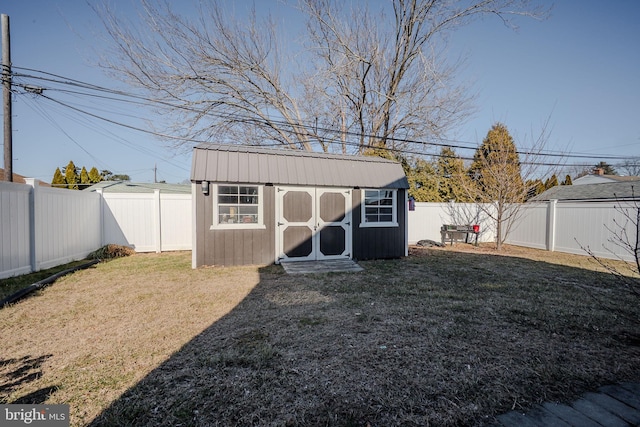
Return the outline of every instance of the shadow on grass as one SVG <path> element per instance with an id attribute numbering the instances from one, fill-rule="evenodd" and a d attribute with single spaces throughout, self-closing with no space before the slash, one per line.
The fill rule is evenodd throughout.
<path id="1" fill-rule="evenodd" d="M 135 425 L 162 426 L 185 425 L 374 426 L 411 425 L 480 425 L 493 421 L 493 416 L 512 409 L 525 409 L 544 400 L 565 401 L 606 383 L 640 380 L 640 348 L 615 338 L 638 330 L 639 308 L 607 274 L 513 257 L 424 250 L 419 254 L 399 260 L 361 262 L 364 272 L 288 276 L 277 265 L 260 269 L 261 281 L 235 309 L 201 333 L 124 394 L 92 422 L 92 426 Z"/>
<path id="2" fill-rule="evenodd" d="M 0 360 L 0 394 L 4 395 L 8 395 L 14 390 L 18 389 L 38 379 L 42 376 L 42 364 L 53 355 L 47 354 L 39 357 L 27 356 L 17 359 L 10 359 Z M 40 404 L 44 402 L 58 387 L 49 387 L 24 396 L 14 401 L 0 401 L 0 403 Z"/>
<path id="3" fill-rule="evenodd" d="M 8 278 L 0 280 L 0 309 L 7 305 L 15 303 L 25 298 L 36 291 L 54 283 L 59 278 L 67 274 L 70 274 L 79 269 L 90 268 L 98 261 L 93 261 L 85 259 L 65 264 L 48 269 L 36 272 Z"/>

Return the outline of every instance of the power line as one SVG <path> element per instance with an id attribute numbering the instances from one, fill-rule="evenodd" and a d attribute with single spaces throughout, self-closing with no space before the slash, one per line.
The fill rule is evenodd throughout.
<path id="1" fill-rule="evenodd" d="M 19 67 L 13 68 L 42 74 L 50 77 L 14 73 L 15 77 L 35 79 L 51 83 L 65 85 L 87 90 L 110 94 L 115 96 L 100 95 L 95 93 L 56 88 L 45 88 L 35 92 L 28 89 L 34 87 L 26 84 L 15 84 L 30 93 L 35 93 L 50 101 L 80 113 L 108 123 L 166 139 L 196 143 L 205 143 L 210 141 L 183 137 L 151 131 L 146 129 L 113 120 L 71 105 L 50 96 L 44 95 L 44 91 L 57 91 L 63 93 L 97 98 L 110 101 L 123 102 L 135 105 L 148 107 L 161 106 L 167 108 L 180 109 L 225 119 L 232 119 L 244 123 L 255 123 L 261 125 L 272 123 L 284 127 L 288 127 L 292 133 L 294 125 L 286 121 L 274 119 L 269 120 L 238 114 L 221 114 L 182 105 L 178 105 L 96 85 L 38 70 Z M 440 139 L 430 142 L 406 138 L 389 137 L 385 140 L 406 144 L 447 148 L 463 150 L 476 150 L 478 145 L 470 146 L 471 142 L 446 139 Z M 338 130 L 328 127 L 309 126 L 304 124 L 301 126 L 334 135 L 334 138 L 325 138 L 327 143 L 334 144 L 344 144 L 355 147 L 360 147 L 360 143 L 342 139 L 346 137 L 375 139 L 380 137 L 374 135 L 355 132 Z M 583 159 L 614 160 L 626 160 L 629 156 L 577 153 L 564 153 L 548 150 L 538 152 L 516 151 L 520 155 L 532 155 L 544 157 Z M 397 149 L 386 147 L 378 147 L 382 149 L 403 154 L 442 156 L 436 153 L 430 154 L 419 151 L 402 148 Z M 546 166 L 557 166 L 557 163 L 545 162 L 531 162 L 528 164 Z M 315 135 L 309 133 L 305 134 L 310 140 L 317 139 Z M 457 156 L 464 160 L 474 160 L 470 157 Z M 142 118 L 131 116 L 138 119 Z"/>
<path id="2" fill-rule="evenodd" d="M 40 115 L 46 120 L 53 126 L 66 136 L 69 140 L 77 146 L 99 165 L 103 164 L 98 158 L 91 153 L 76 140 L 59 125 L 51 116 L 51 115 L 42 108 L 36 103 L 31 104 L 30 102 L 26 102 L 27 105 Z"/>
<path id="3" fill-rule="evenodd" d="M 140 132 L 154 133 L 142 128 L 136 127 L 112 120 L 94 113 L 86 111 L 79 107 L 76 107 L 64 102 L 45 95 L 44 91 L 49 89 L 42 89 L 44 90 L 29 93 L 39 95 L 51 102 L 73 111 L 83 113 L 79 116 L 75 117 L 69 116 L 68 118 L 88 127 L 88 124 L 80 123 L 76 117 L 82 117 L 82 114 L 108 122 L 115 125 L 127 127 Z M 103 130 L 103 135 L 110 134 L 113 139 L 128 147 L 144 154 L 159 158 L 162 161 L 183 170 L 188 170 L 177 163 L 158 155 L 156 151 L 138 146 L 129 142 L 125 139 L 107 130 Z M 66 132 L 58 125 L 55 126 L 65 134 L 65 135 L 95 160 L 95 156 L 92 155 Z M 53 124 L 53 119 L 49 116 L 41 109 L 42 114 Z M 29 86 L 22 84 L 15 85 L 24 88 Z M 122 114 L 119 110 L 118 112 L 108 112 L 114 114 Z M 93 95 L 80 92 L 76 93 L 83 95 Z M 135 116 L 128 116 L 134 118 L 143 119 Z M 156 136 L 166 136 L 155 133 Z M 96 131 L 95 127 L 90 129 Z"/>

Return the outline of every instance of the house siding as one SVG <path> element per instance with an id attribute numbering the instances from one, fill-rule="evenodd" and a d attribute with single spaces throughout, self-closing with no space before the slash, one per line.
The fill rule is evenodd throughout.
<path id="1" fill-rule="evenodd" d="M 354 190 L 353 205 L 353 258 L 360 260 L 398 258 L 404 256 L 407 245 L 405 230 L 407 223 L 405 204 L 406 190 L 397 190 L 397 215 L 398 227 L 360 227 L 361 215 L 361 190 Z"/>

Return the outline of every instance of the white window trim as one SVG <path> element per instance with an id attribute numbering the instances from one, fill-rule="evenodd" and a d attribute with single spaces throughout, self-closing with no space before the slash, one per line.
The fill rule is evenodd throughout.
<path id="1" fill-rule="evenodd" d="M 213 223 L 210 227 L 211 230 L 233 230 L 262 229 L 266 229 L 263 212 L 264 208 L 263 189 L 263 185 L 249 184 L 225 183 L 211 183 L 211 192 L 213 208 Z M 219 186 L 237 186 L 258 187 L 258 223 L 235 223 L 233 224 L 219 223 L 218 204 L 218 190 Z"/>
<path id="2" fill-rule="evenodd" d="M 397 220 L 397 189 L 377 189 L 373 188 L 369 189 L 364 189 L 364 187 L 361 191 L 361 215 L 360 228 L 366 228 L 399 227 Z M 366 191 L 392 191 L 393 195 L 392 198 L 392 222 L 366 222 L 366 218 L 365 201 Z"/>

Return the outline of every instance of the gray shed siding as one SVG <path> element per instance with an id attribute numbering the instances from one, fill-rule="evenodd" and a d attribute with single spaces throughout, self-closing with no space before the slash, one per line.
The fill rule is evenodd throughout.
<path id="1" fill-rule="evenodd" d="M 204 196 L 198 187 L 196 193 L 196 266 L 209 265 L 222 266 L 245 265 L 265 265 L 273 263 L 275 258 L 275 191 L 273 186 L 265 186 L 263 190 L 264 216 L 265 229 L 226 230 L 212 229 L 214 210 L 214 201 L 211 195 Z"/>
<path id="2" fill-rule="evenodd" d="M 352 230 L 352 239 L 353 258 L 359 260 L 378 259 L 399 258 L 405 256 L 405 251 L 408 245 L 407 238 L 405 231 L 407 226 L 406 208 L 405 204 L 406 196 L 406 190 L 398 190 L 397 195 L 397 215 L 398 227 L 360 227 L 361 209 L 361 190 L 355 190 L 353 200 L 353 217 L 354 226 Z"/>

